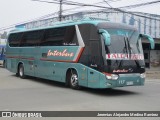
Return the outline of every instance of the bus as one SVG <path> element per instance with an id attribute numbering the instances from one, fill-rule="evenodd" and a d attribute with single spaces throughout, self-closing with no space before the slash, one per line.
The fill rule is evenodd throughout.
<path id="1" fill-rule="evenodd" d="M 0 62 L 1 60 L 4 68 L 5 66 L 5 53 L 6 45 L 0 45 Z"/>
<path id="2" fill-rule="evenodd" d="M 145 79 L 145 65 L 142 46 L 141 37 L 149 40 L 151 48 L 154 49 L 154 41 L 151 36 L 144 34 L 140 34 L 134 27 L 123 24 L 118 23 L 114 23 L 104 20 L 91 19 L 87 18 L 89 19 L 85 19 L 74 21 L 58 22 L 51 26 L 43 27 L 44 28 L 21 29 L 10 32 L 6 49 L 6 65 L 8 70 L 15 73 L 21 78 L 25 78 L 27 76 L 32 76 L 36 77 L 55 81 L 62 82 L 74 89 L 79 89 L 80 87 L 97 88 L 97 89 L 121 87 L 130 86 L 139 86 L 144 85 Z"/>

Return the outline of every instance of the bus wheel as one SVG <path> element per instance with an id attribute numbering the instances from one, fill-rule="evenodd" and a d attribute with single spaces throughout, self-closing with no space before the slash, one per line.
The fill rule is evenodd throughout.
<path id="1" fill-rule="evenodd" d="M 78 82 L 78 76 L 76 70 L 71 70 L 70 76 L 69 79 L 70 77 L 69 81 L 70 87 L 74 89 L 79 89 L 80 88 Z"/>
<path id="2" fill-rule="evenodd" d="M 23 64 L 20 64 L 18 71 L 19 77 L 23 79 L 26 77 L 24 73 L 24 68 Z"/>

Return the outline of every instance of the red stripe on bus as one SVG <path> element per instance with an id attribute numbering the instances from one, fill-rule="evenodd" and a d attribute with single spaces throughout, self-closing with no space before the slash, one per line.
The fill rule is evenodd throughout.
<path id="1" fill-rule="evenodd" d="M 80 51 L 75 61 L 73 61 L 77 63 L 79 61 L 80 57 L 81 56 L 84 49 L 84 48 L 83 46 L 80 50 Z"/>
<path id="2" fill-rule="evenodd" d="M 8 56 L 5 58 L 10 58 L 21 59 L 34 60 L 36 59 L 31 57 L 30 58 L 18 56 Z"/>
<path id="3" fill-rule="evenodd" d="M 40 60 L 45 61 L 58 62 L 73 62 L 75 61 L 69 60 L 56 60 L 44 58 L 40 58 Z"/>
<path id="4" fill-rule="evenodd" d="M 14 56 L 6 56 L 6 58 L 18 58 L 20 57 Z"/>

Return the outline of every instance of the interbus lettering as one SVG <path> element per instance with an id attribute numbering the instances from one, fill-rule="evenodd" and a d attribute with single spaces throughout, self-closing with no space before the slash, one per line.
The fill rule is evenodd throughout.
<path id="1" fill-rule="evenodd" d="M 55 51 L 48 50 L 47 56 L 55 56 L 68 57 L 73 57 L 74 55 L 74 53 L 72 52 L 67 52 L 67 49 L 66 49 L 62 51 L 54 50 Z"/>

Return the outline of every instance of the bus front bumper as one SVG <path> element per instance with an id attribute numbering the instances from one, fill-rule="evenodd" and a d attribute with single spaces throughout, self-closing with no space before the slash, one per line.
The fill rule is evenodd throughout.
<path id="1" fill-rule="evenodd" d="M 118 79 L 113 80 L 115 79 L 107 79 L 107 76 L 105 79 L 105 83 L 102 85 L 101 83 L 100 86 L 101 88 L 105 88 L 103 87 L 108 88 L 122 87 L 127 86 L 140 86 L 144 85 L 145 79 L 145 75 L 143 78 L 142 74 L 137 73 L 135 74 L 120 74 L 118 75 Z"/>

